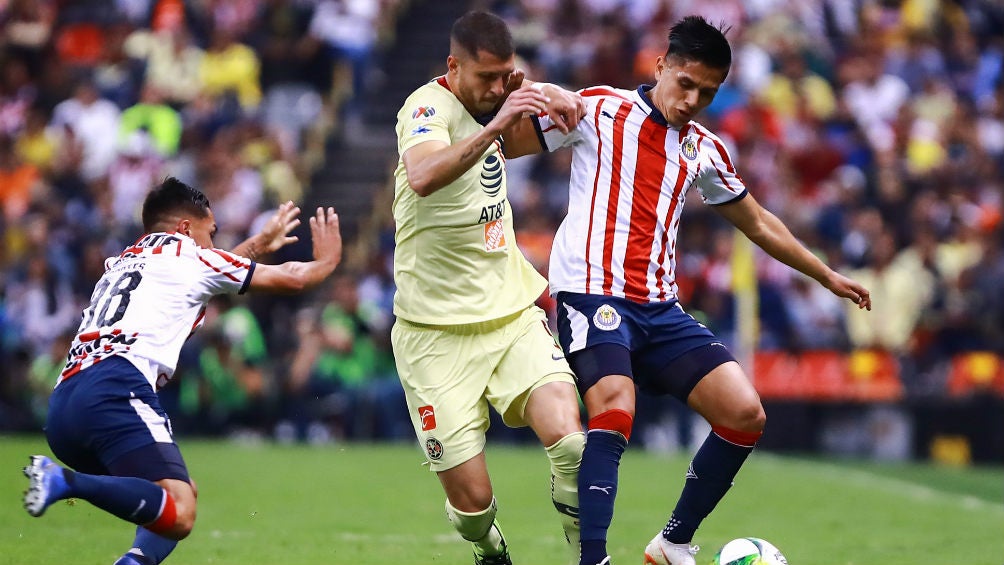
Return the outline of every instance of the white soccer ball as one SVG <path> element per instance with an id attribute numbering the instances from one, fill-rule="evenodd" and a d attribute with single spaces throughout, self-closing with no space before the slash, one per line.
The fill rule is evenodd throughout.
<path id="1" fill-rule="evenodd" d="M 733 539 L 725 544 L 714 557 L 713 565 L 788 565 L 788 561 L 777 547 L 763 539 L 752 537 Z"/>

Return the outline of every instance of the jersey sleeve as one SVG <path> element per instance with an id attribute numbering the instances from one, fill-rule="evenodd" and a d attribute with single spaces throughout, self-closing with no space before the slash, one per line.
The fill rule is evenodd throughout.
<path id="1" fill-rule="evenodd" d="M 452 142 L 450 133 L 449 120 L 450 105 L 440 97 L 431 92 L 423 92 L 409 98 L 399 112 L 397 128 L 399 154 L 403 154 L 408 149 L 416 145 L 429 141 L 441 141 L 448 144 Z"/>
<path id="2" fill-rule="evenodd" d="M 211 249 L 200 248 L 197 252 L 197 259 L 203 267 L 205 284 L 210 294 L 243 294 L 248 289 L 256 263 L 248 258 L 215 248 Z"/>
<path id="3" fill-rule="evenodd" d="M 711 205 L 721 205 L 737 200 L 746 196 L 747 192 L 744 182 L 736 170 L 727 149 L 719 138 L 708 136 L 701 139 L 701 148 L 704 159 L 701 173 L 697 178 L 695 184 L 699 191 L 704 202 Z"/>
<path id="4" fill-rule="evenodd" d="M 568 147 L 574 144 L 580 140 L 582 136 L 578 128 L 572 130 L 567 134 L 562 133 L 548 114 L 545 113 L 531 117 L 540 142 L 543 148 L 547 151 L 552 152 L 563 147 Z"/>

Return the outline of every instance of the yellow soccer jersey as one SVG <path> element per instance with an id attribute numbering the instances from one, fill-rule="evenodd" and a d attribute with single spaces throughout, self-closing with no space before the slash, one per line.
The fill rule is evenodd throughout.
<path id="1" fill-rule="evenodd" d="M 547 283 L 524 257 L 516 245 L 511 213 L 507 199 L 505 162 L 500 140 L 489 147 L 478 163 L 452 183 L 425 197 L 419 197 L 409 186 L 405 169 L 400 159 L 395 174 L 396 183 L 393 209 L 396 225 L 394 267 L 395 284 L 394 313 L 399 317 L 417 323 L 443 325 L 465 324 L 496 319 L 515 313 L 532 304 L 544 290 Z M 455 142 L 476 133 L 482 128 L 450 90 L 445 78 L 441 77 L 417 89 L 407 100 L 398 114 L 396 127 L 399 155 L 414 146 L 427 141 Z"/>

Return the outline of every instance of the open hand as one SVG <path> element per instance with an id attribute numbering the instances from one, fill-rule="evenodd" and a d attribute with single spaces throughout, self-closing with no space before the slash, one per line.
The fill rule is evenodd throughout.
<path id="1" fill-rule="evenodd" d="M 278 209 L 268 220 L 264 225 L 258 235 L 259 249 L 260 253 L 271 253 L 287 245 L 298 241 L 298 237 L 288 235 L 301 223 L 298 217 L 300 210 L 291 200 L 280 205 Z"/>
<path id="2" fill-rule="evenodd" d="M 342 241 L 338 216 L 333 207 L 324 208 L 318 207 L 315 214 L 309 221 L 312 237 L 314 259 L 320 261 L 333 261 L 335 266 L 340 263 L 342 254 Z"/>

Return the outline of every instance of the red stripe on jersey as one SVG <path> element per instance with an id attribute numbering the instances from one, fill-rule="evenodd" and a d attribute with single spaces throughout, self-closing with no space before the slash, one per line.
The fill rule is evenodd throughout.
<path id="1" fill-rule="evenodd" d="M 625 100 L 629 100 L 628 98 L 611 89 L 600 87 L 592 87 L 584 89 L 579 93 L 583 96 L 613 96 Z"/>
<path id="2" fill-rule="evenodd" d="M 735 174 L 735 170 L 728 155 L 727 151 L 725 151 L 724 146 L 717 140 L 711 139 L 727 168 L 728 172 Z"/>
<path id="3" fill-rule="evenodd" d="M 604 295 L 612 295 L 611 291 L 613 279 L 612 265 L 613 247 L 617 224 L 617 216 L 620 188 L 624 140 L 625 119 L 634 105 L 627 101 L 621 102 L 613 121 L 613 145 L 611 159 L 611 175 L 609 193 L 607 204 L 607 214 L 605 227 L 603 256 L 602 261 L 604 276 L 602 288 Z"/>
<path id="4" fill-rule="evenodd" d="M 651 263 L 652 246 L 658 220 L 657 211 L 663 180 L 668 162 L 665 146 L 668 129 L 658 124 L 650 117 L 646 117 L 638 134 L 638 141 L 628 238 L 624 262 L 624 275 L 625 279 L 624 294 L 626 298 L 643 303 L 648 302 L 648 268 Z"/>
<path id="5" fill-rule="evenodd" d="M 219 255 L 232 265 L 244 268 L 250 268 L 250 265 L 237 260 L 236 257 L 229 254 L 213 247 L 212 251 Z"/>
<path id="6" fill-rule="evenodd" d="M 449 91 L 452 92 L 452 90 L 449 85 L 446 79 L 445 75 L 438 77 L 435 79 L 437 83 Z"/>
<path id="7" fill-rule="evenodd" d="M 191 333 L 194 333 L 198 327 L 199 324 L 206 315 L 206 309 L 204 306 L 199 313 L 199 314 L 192 326 Z"/>
<path id="8" fill-rule="evenodd" d="M 725 148 L 718 140 L 711 139 L 717 150 L 728 171 L 738 178 L 741 183 L 743 179 L 737 174 Z M 717 165 L 715 167 L 717 172 L 723 183 L 730 191 L 737 192 L 728 182 Z"/>
<path id="9" fill-rule="evenodd" d="M 177 243 L 176 257 L 177 256 L 179 256 L 180 257 L 182 249 L 182 242 L 180 239 Z"/>
<path id="10" fill-rule="evenodd" d="M 493 142 L 496 146 L 498 155 L 504 165 L 506 163 L 506 159 L 503 150 L 503 145 L 500 141 L 496 140 Z"/>
<path id="11" fill-rule="evenodd" d="M 596 159 L 597 163 L 590 204 L 590 210 L 594 211 L 598 192 L 598 181 L 601 169 L 603 144 L 602 136 L 599 133 L 599 119 L 602 109 L 602 103 L 596 105 L 594 116 L 594 129 L 597 133 L 597 152 Z M 585 287 L 584 292 L 590 288 L 591 275 L 590 260 L 590 252 L 595 214 L 590 212 L 585 247 L 585 260 L 586 268 Z"/>
<path id="12" fill-rule="evenodd" d="M 239 283 L 239 279 L 229 273 L 224 272 L 207 261 L 199 254 L 199 259 L 206 265 L 218 273 L 222 274 L 234 281 Z"/>
<path id="13" fill-rule="evenodd" d="M 678 156 L 679 169 L 677 179 L 673 190 L 672 197 L 665 222 L 658 262 L 659 266 L 656 271 L 655 276 L 659 292 L 658 296 L 659 300 L 665 300 L 667 292 L 663 283 L 665 272 L 664 266 L 666 259 L 670 233 L 676 228 L 673 222 L 677 207 L 681 199 L 681 194 L 686 184 L 688 169 L 687 163 L 681 152 Z M 687 124 L 680 130 L 679 139 L 681 145 L 691 126 Z M 675 280 L 670 282 L 675 285 Z"/>

